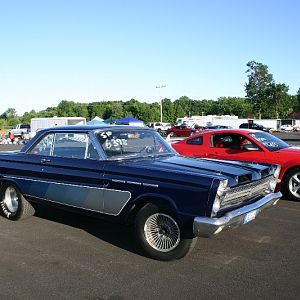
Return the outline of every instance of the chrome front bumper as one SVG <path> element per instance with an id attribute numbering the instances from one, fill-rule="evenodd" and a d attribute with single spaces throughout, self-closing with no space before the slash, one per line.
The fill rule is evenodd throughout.
<path id="1" fill-rule="evenodd" d="M 193 231 L 195 236 L 204 237 L 210 237 L 219 233 L 223 230 L 230 229 L 237 227 L 251 221 L 263 210 L 268 207 L 274 206 L 283 195 L 279 192 L 275 193 L 272 193 L 253 203 L 234 210 L 227 213 L 223 216 L 219 218 L 199 217 L 195 217 L 193 225 Z"/>

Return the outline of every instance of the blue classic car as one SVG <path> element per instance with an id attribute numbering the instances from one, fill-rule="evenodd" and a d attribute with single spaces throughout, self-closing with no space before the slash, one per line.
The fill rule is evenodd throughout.
<path id="1" fill-rule="evenodd" d="M 177 154 L 156 131 L 145 127 L 113 126 L 102 127 L 88 126 L 67 126 L 50 128 L 39 132 L 20 152 L 0 154 L 0 201 L 1 213 L 8 219 L 17 220 L 34 215 L 34 202 L 36 202 L 120 222 L 134 224 L 137 239 L 147 255 L 155 259 L 166 260 L 178 259 L 189 253 L 195 243 L 197 237 L 209 237 L 217 234 L 225 229 L 232 228 L 252 221 L 261 210 L 277 203 L 282 193 L 274 193 L 279 171 L 279 166 L 201 159 L 185 158 Z"/>

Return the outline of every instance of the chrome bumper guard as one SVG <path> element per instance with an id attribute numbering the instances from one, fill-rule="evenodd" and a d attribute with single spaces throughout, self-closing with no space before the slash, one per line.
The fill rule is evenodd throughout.
<path id="1" fill-rule="evenodd" d="M 204 237 L 210 237 L 219 233 L 223 230 L 230 229 L 234 228 L 249 222 L 253 220 L 261 211 L 276 204 L 283 195 L 279 192 L 275 193 L 269 194 L 261 199 L 253 203 L 234 210 L 227 213 L 223 216 L 219 218 L 199 217 L 194 217 L 193 230 L 195 236 Z M 248 221 L 247 217 L 249 213 L 251 218 Z"/>

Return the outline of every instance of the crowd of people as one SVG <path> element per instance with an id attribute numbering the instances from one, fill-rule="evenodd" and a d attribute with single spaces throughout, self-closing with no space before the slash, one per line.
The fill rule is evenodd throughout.
<path id="1" fill-rule="evenodd" d="M 19 145 L 25 144 L 29 141 L 30 137 L 29 134 L 24 134 L 21 136 L 16 136 L 13 134 L 12 133 L 6 134 L 4 132 L 0 132 L 0 145 L 14 144 Z"/>

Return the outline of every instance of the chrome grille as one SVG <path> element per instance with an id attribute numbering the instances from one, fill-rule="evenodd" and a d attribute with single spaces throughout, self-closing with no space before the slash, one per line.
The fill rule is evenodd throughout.
<path id="1" fill-rule="evenodd" d="M 242 185 L 229 189 L 221 203 L 221 208 L 225 208 L 226 207 L 240 204 L 250 199 L 260 195 L 265 195 L 267 190 L 269 186 L 270 176 L 257 181 L 256 181 L 243 185 Z"/>

